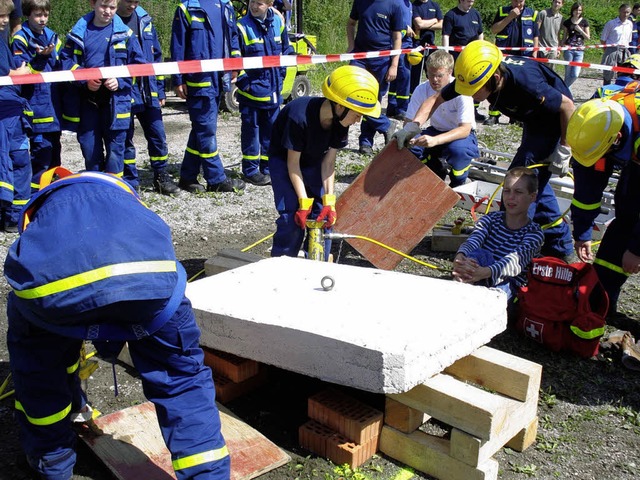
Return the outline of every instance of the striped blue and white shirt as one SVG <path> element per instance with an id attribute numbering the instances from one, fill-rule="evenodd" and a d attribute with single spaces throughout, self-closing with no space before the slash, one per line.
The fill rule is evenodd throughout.
<path id="1" fill-rule="evenodd" d="M 505 223 L 505 212 L 492 212 L 481 217 L 476 224 L 474 230 L 469 237 L 457 251 L 467 256 L 472 252 L 480 248 L 484 249 L 492 253 L 494 262 L 489 267 L 491 271 L 490 286 L 498 285 L 511 277 L 517 287 L 526 284 L 526 274 L 527 268 L 533 257 L 539 253 L 544 241 L 544 235 L 539 225 L 532 221 L 518 230 L 510 230 Z"/>

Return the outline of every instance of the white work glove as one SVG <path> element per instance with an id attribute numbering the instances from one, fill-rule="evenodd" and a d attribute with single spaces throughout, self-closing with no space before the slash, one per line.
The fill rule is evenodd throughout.
<path id="1" fill-rule="evenodd" d="M 571 156 L 571 147 L 563 145 L 559 143 L 553 152 L 549 157 L 548 160 L 550 163 L 548 167 L 550 172 L 559 176 L 563 177 L 568 173 L 569 169 L 570 162 Z"/>
<path id="2" fill-rule="evenodd" d="M 415 122 L 409 122 L 401 129 L 397 131 L 393 134 L 392 139 L 396 139 L 397 143 L 397 146 L 399 150 L 408 146 L 410 140 L 421 133 L 422 131 L 419 124 Z"/>

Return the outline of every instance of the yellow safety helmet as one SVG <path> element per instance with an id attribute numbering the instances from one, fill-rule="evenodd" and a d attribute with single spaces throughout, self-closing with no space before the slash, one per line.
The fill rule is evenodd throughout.
<path id="1" fill-rule="evenodd" d="M 366 70 L 360 67 L 349 65 L 336 68 L 331 74 L 327 76 L 322 86 L 322 93 L 328 99 L 358 113 L 376 118 L 380 116 L 381 112 L 381 106 L 378 100 L 379 86 L 378 82 L 373 75 Z"/>
<path id="2" fill-rule="evenodd" d="M 470 43 L 463 49 L 456 62 L 454 67 L 455 85 L 456 92 L 462 95 L 472 96 L 483 87 L 492 76 L 497 69 L 503 58 L 503 55 L 496 45 L 484 40 L 477 40 Z"/>
<path id="3" fill-rule="evenodd" d="M 623 67 L 633 68 L 636 69 L 640 69 L 640 54 L 636 53 L 627 58 L 622 64 Z"/>
<path id="4" fill-rule="evenodd" d="M 570 118 L 567 129 L 567 142 L 571 147 L 573 156 L 582 166 L 589 167 L 595 164 L 600 158 L 604 156 L 616 139 L 618 133 L 623 125 L 625 116 L 624 107 L 616 101 L 600 98 L 587 101 L 576 109 Z"/>
<path id="5" fill-rule="evenodd" d="M 423 53 L 419 51 L 412 51 L 406 55 L 408 61 L 410 65 L 415 66 L 421 63 L 423 59 Z"/>

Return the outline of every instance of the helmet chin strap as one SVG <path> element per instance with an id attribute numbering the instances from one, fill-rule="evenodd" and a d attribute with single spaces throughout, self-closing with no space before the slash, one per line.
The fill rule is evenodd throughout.
<path id="1" fill-rule="evenodd" d="M 341 115 L 338 115 L 336 111 L 336 102 L 331 101 L 330 103 L 332 111 L 333 118 L 333 122 L 336 123 L 340 123 L 348 114 L 350 110 L 350 109 L 344 107 L 343 106 L 344 110 Z"/>

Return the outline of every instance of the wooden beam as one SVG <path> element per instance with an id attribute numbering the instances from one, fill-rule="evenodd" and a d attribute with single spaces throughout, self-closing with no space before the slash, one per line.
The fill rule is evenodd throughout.
<path id="1" fill-rule="evenodd" d="M 384 423 L 389 426 L 404 433 L 410 433 L 414 431 L 419 427 L 428 421 L 431 417 L 425 413 L 407 406 L 391 398 L 387 397 L 385 401 L 385 406 Z"/>
<path id="2" fill-rule="evenodd" d="M 407 254 L 418 244 L 435 225 L 459 200 L 459 196 L 407 149 L 398 150 L 394 139 L 381 151 L 339 198 L 337 204 L 338 218 L 334 228 L 334 232 L 358 235 L 374 239 Z M 351 239 L 347 241 L 375 266 L 381 269 L 392 270 L 400 263 L 402 257 L 368 241 L 355 239 Z"/>
<path id="3" fill-rule="evenodd" d="M 448 375 L 438 374 L 425 382 L 404 393 L 388 395 L 390 397 L 412 408 L 422 411 L 447 424 L 460 429 L 483 440 L 489 440 L 499 433 L 503 425 L 507 424 L 509 417 L 515 413 L 520 412 L 521 402 L 485 391 L 471 385 L 462 382 Z"/>
<path id="4" fill-rule="evenodd" d="M 462 380 L 466 380 L 473 383 L 523 402 L 533 398 L 538 399 L 542 370 L 542 366 L 519 357 L 486 346 L 480 348 L 473 353 L 459 360 L 445 370 L 446 373 Z"/>
<path id="5" fill-rule="evenodd" d="M 466 464 L 449 456 L 449 444 L 447 440 L 429 435 L 421 431 L 416 431 L 410 434 L 406 434 L 385 425 L 382 430 L 380 440 L 380 450 L 385 454 L 416 469 L 442 480 L 496 480 L 498 473 L 498 463 L 491 458 L 478 467 L 473 467 Z"/>

